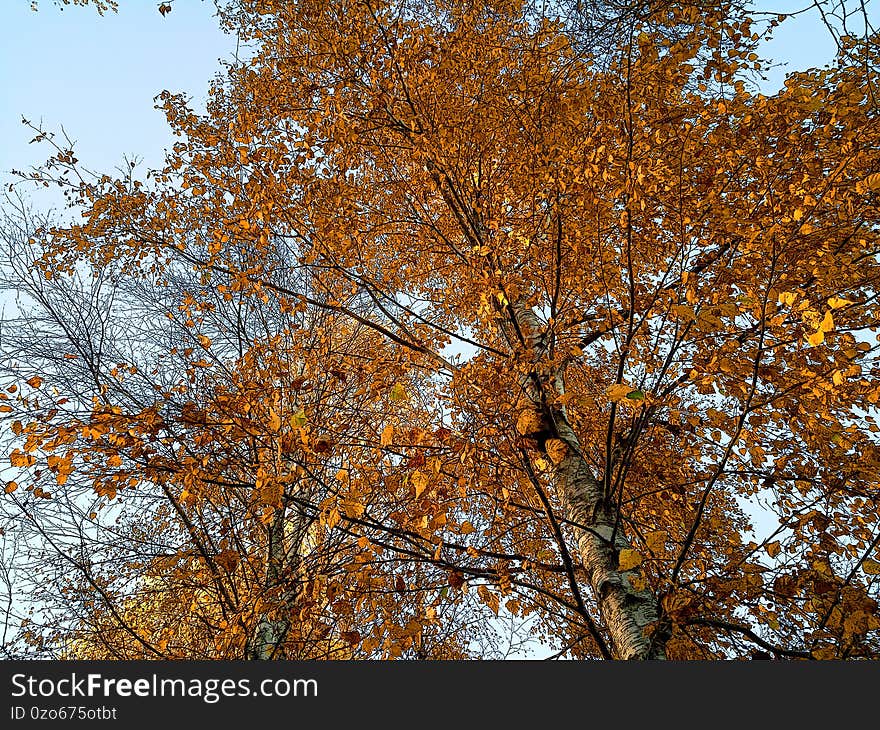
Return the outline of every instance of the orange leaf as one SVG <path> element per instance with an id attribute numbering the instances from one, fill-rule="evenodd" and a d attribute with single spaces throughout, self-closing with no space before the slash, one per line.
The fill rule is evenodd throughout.
<path id="1" fill-rule="evenodd" d="M 389 445 L 392 443 L 394 436 L 394 427 L 392 424 L 388 424 L 383 430 L 380 436 L 380 445 L 384 447 Z"/>

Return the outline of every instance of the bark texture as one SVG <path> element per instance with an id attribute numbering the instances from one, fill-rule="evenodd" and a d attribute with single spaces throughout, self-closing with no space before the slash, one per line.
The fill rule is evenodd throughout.
<path id="1" fill-rule="evenodd" d="M 661 624 L 657 597 L 650 590 L 637 590 L 631 580 L 638 575 L 638 569 L 619 570 L 619 551 L 632 548 L 617 520 L 617 513 L 604 494 L 603 486 L 593 473 L 583 454 L 579 440 L 567 418 L 564 407 L 548 407 L 546 390 L 552 389 L 557 396 L 564 394 L 564 373 L 558 370 L 530 373 L 520 382 L 527 401 L 524 405 L 535 412 L 543 434 L 552 436 L 565 444 L 564 456 L 551 459 L 554 463 L 553 476 L 558 495 L 564 507 L 564 518 L 574 526 L 575 553 L 588 579 L 609 634 L 613 651 L 617 659 L 665 659 L 664 646 L 669 634 Z M 543 327 L 532 310 L 521 306 L 511 306 L 508 310 L 510 324 L 515 325 L 516 334 L 537 362 L 543 362 L 549 345 L 542 335 Z M 513 334 L 506 331 L 505 335 L 510 342 Z"/>
<path id="2" fill-rule="evenodd" d="M 265 588 L 267 594 L 279 592 L 276 609 L 259 613 L 246 653 L 248 660 L 266 660 L 298 657 L 289 657 L 285 655 L 284 644 L 290 631 L 293 609 L 302 592 L 304 567 L 302 557 L 308 523 L 304 516 L 297 514 L 292 517 L 287 509 L 280 509 L 268 527 L 267 562 Z"/>

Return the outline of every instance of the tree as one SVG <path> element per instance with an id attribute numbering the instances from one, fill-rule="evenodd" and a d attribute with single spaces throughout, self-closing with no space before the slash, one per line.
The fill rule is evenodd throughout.
<path id="1" fill-rule="evenodd" d="M 746 73 L 760 70 L 758 23 L 734 4 L 644 4 L 621 20 L 624 31 L 600 62 L 567 16 L 518 2 L 283 2 L 240 0 L 223 7 L 223 19 L 253 51 L 212 87 L 207 114 L 197 115 L 179 95 L 162 94 L 162 107 L 181 142 L 147 179 L 84 178 L 70 149 L 60 148 L 35 180 L 62 184 L 84 210 L 82 223 L 41 228 L 40 274 L 50 281 L 76 276 L 83 266 L 174 293 L 173 272 L 188 271 L 182 331 L 206 348 L 235 328 L 230 316 L 209 333 L 204 323 L 239 302 L 271 323 L 287 312 L 320 314 L 307 342 L 285 356 L 288 331 L 277 324 L 247 337 L 247 351 L 217 350 L 189 367 L 177 421 L 183 453 L 163 455 L 155 405 L 91 412 L 88 423 L 41 412 L 16 434 L 29 442 L 12 454 L 13 465 L 30 466 L 40 452 L 59 477 L 88 461 L 97 494 L 149 493 L 171 483 L 175 501 L 212 505 L 221 480 L 263 495 L 262 456 L 241 458 L 254 428 L 266 433 L 265 458 L 308 471 L 309 494 L 281 489 L 281 503 L 263 500 L 265 524 L 288 520 L 285 499 L 300 505 L 322 532 L 313 576 L 348 575 L 328 611 L 339 636 L 368 656 L 422 655 L 427 636 L 466 655 L 475 633 L 514 617 L 568 656 L 647 659 L 749 656 L 757 648 L 783 658 L 877 657 L 880 518 L 877 511 L 876 254 L 880 131 L 873 93 L 878 44 L 843 36 L 836 67 L 792 75 L 774 97 L 754 92 Z M 294 611 L 303 591 L 293 574 L 276 575 L 264 549 L 261 605 L 241 622 L 252 646 L 278 646 L 308 616 Z M 344 375 L 345 393 L 303 405 L 291 392 L 304 362 L 312 373 Z M 303 450 L 283 443 L 309 423 L 335 435 L 319 450 L 311 430 Z M 251 389 L 249 428 L 228 420 Z M 368 637 L 345 626 L 351 607 L 371 629 Z M 254 513 L 223 524 L 219 532 L 249 529 Z M 750 523 L 775 521 L 758 536 Z M 270 387 L 266 367 L 286 384 Z M 342 333 L 344 352 L 326 346 Z M 96 417 L 108 428 L 91 438 Z"/>
<path id="2" fill-rule="evenodd" d="M 341 605 L 342 618 L 326 623 L 331 598 L 342 589 L 350 561 L 363 561 L 362 551 L 346 531 L 328 532 L 338 520 L 324 504 L 329 495 L 341 496 L 343 508 L 358 511 L 344 490 L 349 474 L 345 451 L 374 436 L 357 425 L 365 419 L 369 426 L 389 408 L 372 383 L 365 389 L 359 350 L 381 359 L 384 345 L 359 329 L 335 324 L 327 312 L 296 308 L 278 309 L 242 296 L 226 299 L 183 270 L 163 269 L 161 282 L 120 277 L 106 268 L 47 279 L 33 267 L 33 224 L 23 209 L 6 225 L 8 283 L 24 298 L 19 319 L 7 323 L 14 334 L 5 343 L 15 358 L 9 376 L 28 376 L 20 411 L 8 405 L 13 435 L 22 440 L 9 456 L 14 466 L 30 466 L 37 445 L 50 438 L 49 451 L 64 446 L 64 456 L 49 456 L 47 470 L 32 471 L 23 499 L 16 482 L 8 486 L 15 547 L 30 547 L 31 560 L 15 564 L 42 610 L 39 624 L 28 616 L 24 641 L 72 656 L 95 658 L 213 658 L 350 655 L 355 626 L 369 625 L 366 617 Z M 454 657 L 453 638 L 421 635 L 420 651 Z M 374 566 L 370 590 L 381 598 L 383 579 Z M 398 608 L 400 616 L 419 608 L 417 597 Z M 64 387 L 64 397 L 43 400 L 40 393 Z M 389 375 L 396 372 L 392 354 L 386 352 Z M 65 597 L 60 607 L 52 593 Z"/>

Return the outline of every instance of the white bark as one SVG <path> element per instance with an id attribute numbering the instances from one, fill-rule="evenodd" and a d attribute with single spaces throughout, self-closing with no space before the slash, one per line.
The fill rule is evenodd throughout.
<path id="1" fill-rule="evenodd" d="M 295 519 L 294 530 L 287 529 L 290 517 L 286 509 L 280 509 L 269 526 L 266 574 L 266 590 L 281 587 L 280 606 L 273 611 L 260 614 L 247 649 L 247 658 L 253 660 L 267 660 L 283 658 L 280 653 L 291 626 L 291 612 L 302 591 L 302 552 L 305 540 L 306 530 L 301 517 Z M 282 581 L 288 584 L 281 586 Z"/>
<path id="2" fill-rule="evenodd" d="M 537 373 L 523 380 L 522 385 L 527 397 L 526 407 L 533 408 L 540 418 L 541 431 L 561 440 L 566 446 L 565 455 L 555 463 L 552 472 L 558 495 L 564 507 L 564 518 L 574 525 L 575 550 L 571 552 L 578 557 L 592 588 L 605 624 L 609 632 L 613 654 L 620 659 L 665 659 L 666 632 L 659 629 L 659 615 L 657 599 L 650 590 L 636 590 L 632 583 L 639 570 L 619 570 L 618 557 L 621 550 L 632 548 L 619 524 L 615 530 L 615 512 L 605 496 L 603 486 L 595 476 L 584 458 L 579 440 L 568 420 L 564 408 L 549 408 L 543 400 L 537 382 L 544 383 L 558 395 L 563 395 L 562 372 Z M 512 306 L 508 311 L 512 316 L 528 350 L 534 353 L 537 361 L 545 353 L 546 345 L 541 336 L 542 326 L 532 310 L 519 306 Z M 514 333 L 506 331 L 510 342 Z"/>

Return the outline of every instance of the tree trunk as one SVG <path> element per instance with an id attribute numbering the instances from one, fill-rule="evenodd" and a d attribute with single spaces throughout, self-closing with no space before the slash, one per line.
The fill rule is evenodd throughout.
<path id="1" fill-rule="evenodd" d="M 247 660 L 267 660 L 283 658 L 283 647 L 291 626 L 291 616 L 294 606 L 302 591 L 302 549 L 306 532 L 303 515 L 298 515 L 294 525 L 294 530 L 290 530 L 288 509 L 279 509 L 268 529 L 266 580 L 266 592 L 277 589 L 281 592 L 279 606 L 272 611 L 262 612 L 259 616 L 246 652 Z M 290 542 L 290 548 L 285 547 L 285 542 Z M 285 535 L 286 528 L 290 536 Z"/>
<path id="2" fill-rule="evenodd" d="M 573 527 L 575 547 L 573 554 L 579 559 L 589 581 L 610 636 L 613 653 L 618 659 L 665 659 L 665 647 L 669 632 L 661 625 L 657 598 L 649 589 L 637 590 L 631 581 L 639 575 L 639 569 L 619 570 L 619 551 L 632 548 L 619 524 L 615 530 L 616 512 L 605 495 L 603 485 L 596 479 L 582 453 L 579 440 L 567 418 L 564 407 L 548 407 L 542 387 L 554 390 L 556 397 L 564 393 L 563 372 L 557 371 L 548 373 L 530 373 L 521 383 L 526 396 L 525 407 L 533 410 L 545 439 L 540 442 L 541 451 L 546 451 L 547 436 L 558 439 L 565 445 L 564 454 L 560 456 L 561 448 L 550 455 L 554 485 L 564 508 L 564 517 Z M 514 305 L 506 309 L 511 325 L 515 322 L 519 337 L 528 351 L 534 352 L 538 362 L 548 348 L 541 334 L 542 325 L 531 309 Z M 505 331 L 509 342 L 513 333 Z"/>

